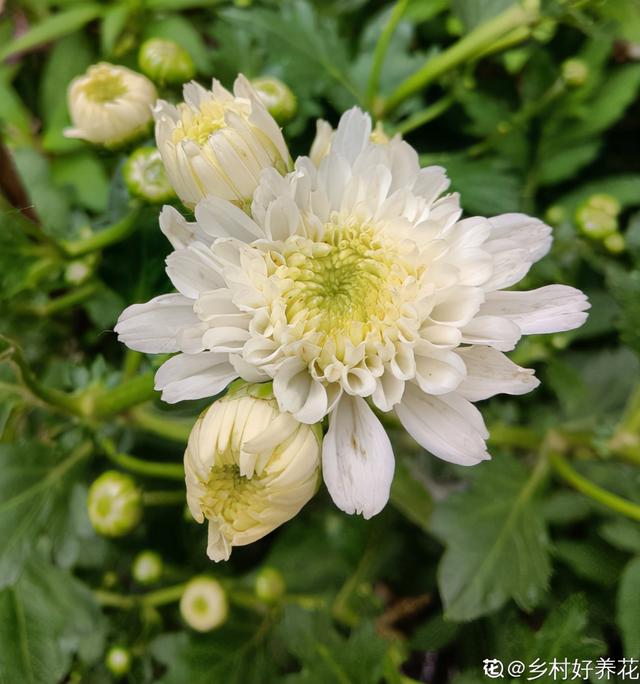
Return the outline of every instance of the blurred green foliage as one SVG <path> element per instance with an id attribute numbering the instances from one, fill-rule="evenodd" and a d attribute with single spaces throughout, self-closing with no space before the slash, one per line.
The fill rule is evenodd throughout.
<path id="1" fill-rule="evenodd" d="M 521 7 L 508 0 L 261 0 L 128 0 L 94 3 L 71 0 L 9 2 L 0 18 L 0 123 L 2 133 L 0 203 L 0 683 L 116 682 L 103 661 L 111 645 L 126 646 L 133 658 L 126 682 L 140 683 L 340 683 L 482 682 L 482 659 L 533 660 L 640 657 L 640 191 L 640 8 L 636 0 L 546 0 Z M 342 110 L 357 103 L 373 112 L 389 134 L 399 130 L 422 154 L 422 162 L 446 165 L 467 214 L 527 211 L 554 224 L 554 250 L 525 280 L 527 289 L 552 281 L 575 285 L 589 293 L 593 307 L 588 324 L 576 331 L 524 341 L 513 359 L 536 368 L 544 383 L 531 397 L 492 399 L 481 407 L 492 432 L 493 461 L 470 471 L 437 461 L 389 424 L 398 462 L 390 506 L 371 522 L 339 513 L 322 491 L 291 523 L 251 547 L 235 550 L 231 562 L 213 566 L 204 554 L 206 531 L 183 516 L 179 465 L 188 429 L 204 402 L 169 408 L 156 399 L 151 379 L 157 361 L 122 349 L 111 330 L 123 307 L 168 289 L 162 262 L 169 249 L 157 226 L 157 209 L 128 196 L 121 170 L 127 150 L 109 154 L 62 136 L 68 123 L 66 88 L 72 78 L 100 59 L 135 67 L 139 45 L 151 36 L 174 40 L 189 53 L 202 83 L 215 76 L 228 86 L 239 71 L 251 78 L 269 75 L 283 80 L 297 97 L 298 113 L 284 128 L 294 155 L 307 153 L 319 115 L 335 123 Z M 131 536 L 112 541 L 97 536 L 89 524 L 85 504 L 88 484 L 113 464 L 135 475 L 147 498 L 143 521 Z M 221 580 L 232 604 L 228 622 L 211 634 L 194 634 L 181 620 L 176 604 L 181 583 L 202 572 Z M 593 195 L 609 195 L 620 206 L 613 226 L 615 244 L 581 227 L 580 217 Z M 164 569 L 159 585 L 150 589 L 135 582 L 131 563 L 143 548 L 161 553 Z M 266 565 L 280 571 L 287 587 L 282 597 L 265 602 L 255 593 L 255 578 Z M 178 99 L 180 90 L 166 86 L 161 96 Z M 150 460 L 166 466 L 149 472 Z"/>

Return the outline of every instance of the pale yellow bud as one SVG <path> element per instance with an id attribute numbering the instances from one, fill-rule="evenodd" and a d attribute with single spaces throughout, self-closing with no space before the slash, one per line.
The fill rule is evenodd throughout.
<path id="1" fill-rule="evenodd" d="M 144 76 L 125 67 L 104 63 L 99 63 L 90 67 L 85 74 L 73 80 L 68 89 L 68 106 L 74 127 L 65 130 L 65 136 L 84 139 L 92 143 L 113 146 L 132 140 L 148 130 L 152 119 L 151 107 L 155 103 L 157 96 L 156 90 L 152 82 Z"/>
<path id="2" fill-rule="evenodd" d="M 218 581 L 212 578 L 204 577 L 196 577 L 189 581 L 180 600 L 180 612 L 187 625 L 198 632 L 208 632 L 223 624 L 226 620 L 228 612 L 228 606 L 225 591 Z"/>
<path id="3" fill-rule="evenodd" d="M 199 417 L 191 432 L 184 460 L 187 490 L 187 500 L 191 513 L 198 522 L 209 521 L 207 554 L 213 561 L 228 560 L 233 546 L 246 545 L 259 539 L 296 515 L 315 493 L 319 484 L 321 451 L 319 428 L 298 422 L 291 414 L 280 411 L 275 400 L 250 395 L 253 387 L 249 386 L 216 402 Z"/>
<path id="4" fill-rule="evenodd" d="M 297 104 L 295 96 L 289 87 L 277 78 L 265 76 L 252 80 L 251 84 L 270 113 L 279 123 L 284 123 L 292 119 L 296 112 L 297 108 Z"/>
<path id="5" fill-rule="evenodd" d="M 194 82 L 185 85 L 183 92 L 185 101 L 175 106 L 160 100 L 154 110 L 156 141 L 170 182 L 176 193 L 185 205 L 192 208 L 208 194 L 231 201 L 244 208 L 250 203 L 262 170 L 266 168 L 274 168 L 281 173 L 288 172 L 290 159 L 287 147 L 279 127 L 245 77 L 241 75 L 235 81 L 233 95 L 214 79 L 211 92 Z"/>

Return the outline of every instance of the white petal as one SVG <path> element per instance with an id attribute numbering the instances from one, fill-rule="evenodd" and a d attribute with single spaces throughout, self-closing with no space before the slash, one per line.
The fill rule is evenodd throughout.
<path id="1" fill-rule="evenodd" d="M 367 404 L 362 398 L 344 395 L 329 418 L 329 429 L 323 441 L 323 475 L 328 490 L 335 504 L 342 510 L 350 514 L 361 513 L 366 520 L 380 512 L 388 502 L 395 464 L 391 443 L 384 429 Z"/>
<path id="2" fill-rule="evenodd" d="M 456 389 L 464 379 L 466 374 L 465 364 L 455 352 L 436 348 L 425 342 L 416 346 L 416 382 L 424 392 L 435 395 L 446 394 Z"/>
<path id="3" fill-rule="evenodd" d="M 573 287 L 556 284 L 529 291 L 490 292 L 480 310 L 481 314 L 505 317 L 519 326 L 523 334 L 537 334 L 559 332 L 577 328 L 585 322 L 590 305 L 584 293 Z"/>
<path id="4" fill-rule="evenodd" d="M 177 250 L 188 247 L 192 242 L 201 242 L 209 245 L 212 241 L 212 237 L 203 231 L 197 222 L 189 222 L 173 207 L 169 205 L 165 205 L 160 213 L 159 220 L 160 229 L 167 238 L 173 247 Z"/>
<path id="5" fill-rule="evenodd" d="M 330 155 L 336 154 L 345 158 L 351 165 L 369 142 L 371 132 L 371 120 L 370 116 L 357 107 L 353 107 L 342 115 L 332 141 Z"/>
<path id="6" fill-rule="evenodd" d="M 174 286 L 181 293 L 189 298 L 196 299 L 200 293 L 219 288 L 226 284 L 220 273 L 220 270 L 213 258 L 211 250 L 201 243 L 195 242 L 186 247 L 173 252 L 166 258 L 166 272 Z"/>
<path id="7" fill-rule="evenodd" d="M 260 227 L 240 209 L 229 201 L 208 195 L 196 205 L 195 214 L 198 222 L 206 233 L 215 238 L 235 238 L 243 242 L 249 243 L 259 238 L 263 238 L 264 234 Z"/>
<path id="8" fill-rule="evenodd" d="M 276 372 L 273 382 L 273 390 L 280 409 L 292 413 L 296 419 L 302 422 L 311 424 L 320 421 L 326 413 L 327 405 L 327 394 L 322 384 L 312 378 L 306 366 L 298 358 L 291 358 L 280 365 Z"/>
<path id="9" fill-rule="evenodd" d="M 175 403 L 180 401 L 197 399 L 215 396 L 239 375 L 229 362 L 228 355 L 223 353 L 204 352 L 197 354 L 179 354 L 166 361 L 158 370 L 155 376 L 155 390 L 162 390 L 162 399 L 168 403 Z"/>
<path id="10" fill-rule="evenodd" d="M 486 450 L 485 441 L 488 435 L 479 411 L 468 401 L 455 393 L 437 397 L 425 394 L 414 383 L 407 383 L 402 401 L 395 408 L 396 414 L 407 431 L 419 444 L 436 456 L 444 460 L 461 465 L 474 465 L 490 457 Z"/>
<path id="11" fill-rule="evenodd" d="M 503 317 L 489 316 L 477 316 L 468 323 L 462 330 L 461 342 L 466 344 L 489 345 L 501 351 L 509 351 L 513 349 L 520 338 L 522 333 L 519 327 L 513 322 Z"/>
<path id="12" fill-rule="evenodd" d="M 193 310 L 193 301 L 180 294 L 166 294 L 155 298 L 144 304 L 134 304 L 125 309 L 120 316 L 114 330 L 118 335 L 118 339 L 133 350 L 149 353 L 168 353 L 181 350 L 177 340 L 178 333 L 185 328 L 199 325 L 198 320 Z"/>
<path id="13" fill-rule="evenodd" d="M 461 348 L 457 352 L 465 363 L 467 370 L 467 376 L 456 390 L 465 398 L 473 402 L 485 399 L 501 393 L 515 395 L 525 394 L 535 389 L 540 383 L 534 374 L 533 370 L 520 367 L 514 363 L 502 353 L 490 347 L 478 346 L 474 346 L 466 348 Z"/>

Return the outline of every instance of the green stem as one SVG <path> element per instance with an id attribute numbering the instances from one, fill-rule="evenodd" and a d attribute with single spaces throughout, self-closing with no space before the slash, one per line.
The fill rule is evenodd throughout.
<path id="1" fill-rule="evenodd" d="M 94 595 L 99 604 L 108 607 L 119 608 L 125 610 L 133 609 L 137 607 L 156 607 L 179 601 L 186 586 L 186 582 L 147 593 L 143 595 L 132 595 L 128 596 L 113 592 L 102 590 L 94 590 Z"/>
<path id="2" fill-rule="evenodd" d="M 602 488 L 580 474 L 573 468 L 559 450 L 553 450 L 548 455 L 549 461 L 555 472 L 566 482 L 579 492 L 599 503 L 618 513 L 640 522 L 640 506 Z"/>
<path id="3" fill-rule="evenodd" d="M 372 65 L 367 85 L 366 94 L 366 100 L 370 109 L 373 109 L 374 102 L 378 92 L 380 77 L 386 54 L 393 34 L 397 25 L 406 11 L 410 0 L 397 0 L 388 20 L 377 42 L 374 53 Z"/>
<path id="4" fill-rule="evenodd" d="M 127 470 L 142 475 L 180 481 L 184 481 L 184 470 L 182 464 L 172 463 L 166 463 L 146 460 L 137 458 L 124 453 L 120 453 L 110 439 L 103 438 L 98 440 L 100 446 L 107 458 L 117 465 Z M 185 495 L 181 493 L 183 500 Z"/>
<path id="5" fill-rule="evenodd" d="M 125 355 L 123 366 L 123 379 L 128 380 L 135 376 L 135 375 L 139 369 L 143 356 L 141 352 L 134 351 L 130 349 L 127 349 Z"/>
<path id="6" fill-rule="evenodd" d="M 489 426 L 489 436 L 488 443 L 493 446 L 505 446 L 521 448 L 527 450 L 535 450 L 540 446 L 541 440 L 535 431 L 527 427 L 510 425 L 499 423 Z"/>
<path id="7" fill-rule="evenodd" d="M 154 373 L 149 371 L 124 382 L 110 390 L 102 390 L 93 396 L 93 415 L 100 418 L 108 417 L 121 412 L 136 405 L 147 401 L 156 395 L 154 388 Z"/>
<path id="8" fill-rule="evenodd" d="M 159 491 L 143 492 L 142 497 L 144 506 L 159 506 L 180 504 L 184 504 L 185 500 L 185 495 L 184 491 L 177 491 Z M 165 464 L 157 464 L 161 466 Z"/>
<path id="9" fill-rule="evenodd" d="M 420 69 L 403 81 L 387 100 L 384 107 L 384 114 L 388 114 L 409 97 L 420 91 L 444 74 L 462 63 L 475 57 L 496 41 L 501 39 L 516 28 L 534 23 L 538 17 L 538 12 L 519 4 L 515 4 L 496 17 L 480 25 L 446 50 L 432 58 Z"/>
<path id="10" fill-rule="evenodd" d="M 179 419 L 173 418 L 165 413 L 154 410 L 145 404 L 134 407 L 128 414 L 132 423 L 137 427 L 175 442 L 183 444 L 187 442 L 194 423 L 195 419 L 191 418 L 187 419 Z"/>
<path id="11" fill-rule="evenodd" d="M 96 293 L 100 287 L 100 283 L 95 281 L 77 288 L 61 296 L 54 298 L 43 304 L 30 307 L 29 311 L 34 314 L 41 317 L 46 317 L 72 307 L 88 299 Z"/>
<path id="12" fill-rule="evenodd" d="M 136 223 L 142 208 L 141 204 L 135 203 L 131 209 L 125 216 L 109 226 L 96 232 L 88 238 L 71 241 L 61 241 L 59 244 L 64 253 L 69 257 L 75 258 L 92 252 L 97 251 L 122 240 L 132 233 L 136 226 Z"/>
<path id="13" fill-rule="evenodd" d="M 446 111 L 455 101 L 452 96 L 447 95 L 443 97 L 427 107 L 409 117 L 395 127 L 394 132 L 404 135 L 425 124 L 436 118 Z"/>

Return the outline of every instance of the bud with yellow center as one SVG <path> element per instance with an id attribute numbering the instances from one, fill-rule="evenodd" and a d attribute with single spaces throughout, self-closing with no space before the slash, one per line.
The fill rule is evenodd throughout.
<path id="1" fill-rule="evenodd" d="M 290 157 L 280 129 L 246 78 L 241 75 L 235 81 L 233 95 L 214 79 L 211 92 L 194 82 L 185 85 L 183 92 L 185 101 L 175 106 L 160 100 L 154 110 L 156 139 L 169 179 L 176 193 L 187 207 L 191 208 L 208 194 L 231 201 L 244 208 L 249 205 L 263 169 L 273 167 L 283 174 L 289 169 Z"/>
<path id="2" fill-rule="evenodd" d="M 89 489 L 87 503 L 89 518 L 96 532 L 105 536 L 113 537 L 124 536 L 134 529 L 142 517 L 142 495 L 134 480 L 129 475 L 116 471 L 106 471 L 93 482 Z"/>
<path id="3" fill-rule="evenodd" d="M 137 149 L 129 156 L 123 168 L 123 176 L 128 189 L 132 195 L 139 197 L 149 203 L 158 203 L 167 202 L 175 196 L 166 174 L 160 154 L 156 147 L 145 146 Z"/>
<path id="4" fill-rule="evenodd" d="M 73 80 L 68 90 L 68 106 L 74 127 L 64 130 L 67 137 L 80 138 L 95 144 L 114 146 L 127 142 L 139 136 L 148 130 L 152 119 L 151 108 L 157 98 L 157 93 L 153 83 L 144 76 L 125 67 L 106 63 L 99 63 L 90 67 L 85 74 Z"/>
<path id="5" fill-rule="evenodd" d="M 280 123 L 284 123 L 290 120 L 295 115 L 297 108 L 297 104 L 295 96 L 289 87 L 277 78 L 265 76 L 251 80 L 251 84 L 266 107 L 271 115 Z"/>
<path id="6" fill-rule="evenodd" d="M 291 414 L 281 412 L 271 394 L 263 391 L 265 386 L 242 386 L 216 402 L 200 416 L 192 429 L 184 459 L 188 502 L 191 513 L 198 522 L 209 521 L 207 554 L 213 561 L 228 560 L 233 546 L 242 546 L 256 541 L 296 515 L 316 492 L 320 477 L 321 437 L 319 427 L 300 423 Z"/>
<path id="7" fill-rule="evenodd" d="M 180 611 L 183 618 L 189 627 L 200 632 L 208 632 L 223 624 L 226 620 L 228 612 L 228 606 L 225 591 L 217 580 L 204 576 L 194 578 L 188 582 L 180 601 Z"/>

